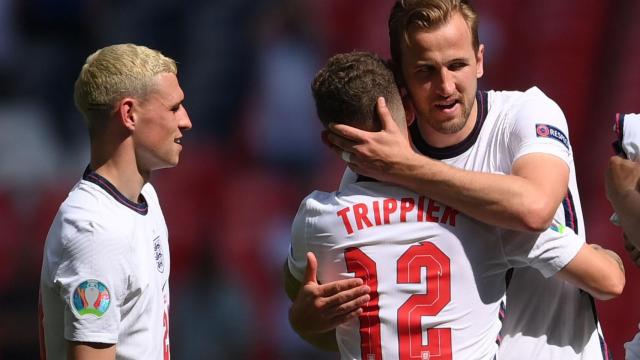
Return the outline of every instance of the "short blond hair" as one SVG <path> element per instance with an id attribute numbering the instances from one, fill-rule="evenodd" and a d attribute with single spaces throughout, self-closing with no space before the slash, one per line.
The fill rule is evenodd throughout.
<path id="1" fill-rule="evenodd" d="M 131 44 L 118 44 L 105 47 L 88 56 L 75 83 L 74 92 L 74 100 L 77 108 L 83 115 L 90 125 L 93 118 L 108 111 L 110 112 L 117 102 L 123 98 L 129 96 L 144 99 L 151 89 L 155 86 L 154 77 L 159 74 L 166 73 L 177 74 L 176 62 L 172 59 L 165 56 L 158 51 L 142 46 Z"/>

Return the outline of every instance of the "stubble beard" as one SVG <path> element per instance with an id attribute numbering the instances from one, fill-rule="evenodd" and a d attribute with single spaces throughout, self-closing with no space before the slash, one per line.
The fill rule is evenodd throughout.
<path id="1" fill-rule="evenodd" d="M 467 102 L 461 102 L 460 105 L 462 106 L 463 112 L 460 116 L 445 122 L 433 121 L 432 120 L 428 121 L 429 125 L 437 132 L 441 134 L 454 134 L 462 130 L 468 122 L 470 114 L 471 114 L 472 106 L 467 106 Z"/>

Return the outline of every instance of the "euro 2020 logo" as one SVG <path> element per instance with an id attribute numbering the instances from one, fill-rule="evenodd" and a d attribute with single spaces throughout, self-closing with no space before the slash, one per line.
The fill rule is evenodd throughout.
<path id="1" fill-rule="evenodd" d="M 78 316 L 82 317 L 90 315 L 100 318 L 105 314 L 109 307 L 111 301 L 109 291 L 105 284 L 95 279 L 90 279 L 84 281 L 77 286 L 72 295 L 72 306 Z"/>

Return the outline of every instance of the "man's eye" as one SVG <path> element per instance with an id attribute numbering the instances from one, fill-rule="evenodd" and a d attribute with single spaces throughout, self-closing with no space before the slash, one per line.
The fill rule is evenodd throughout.
<path id="1" fill-rule="evenodd" d="M 449 69 L 455 71 L 455 70 L 459 70 L 467 66 L 467 64 L 465 63 L 454 63 L 449 66 Z"/>

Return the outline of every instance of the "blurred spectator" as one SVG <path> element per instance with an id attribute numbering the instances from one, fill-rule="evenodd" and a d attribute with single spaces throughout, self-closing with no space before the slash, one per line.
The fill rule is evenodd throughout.
<path id="1" fill-rule="evenodd" d="M 51 125 L 52 120 L 46 108 L 33 101 L 16 99 L 7 101 L 0 101 L 0 152 L 0 188 L 11 190 L 15 196 L 15 201 L 21 206 L 27 206 L 26 202 L 35 199 L 29 196 L 33 191 L 38 189 L 59 176 L 58 172 L 58 164 L 61 154 L 61 149 Z"/>
<path id="2" fill-rule="evenodd" d="M 199 133 L 216 142 L 229 143 L 239 124 L 238 119 L 256 77 L 256 35 L 258 18 L 268 0 L 199 0 L 183 6 L 184 16 L 187 20 L 184 25 L 184 36 L 180 41 L 184 46 L 185 63 L 183 76 L 186 92 L 193 94 L 187 101 L 192 118 L 196 119 Z"/>
<path id="3" fill-rule="evenodd" d="M 317 41 L 307 19 L 310 15 L 303 0 L 280 0 L 267 11 L 263 23 L 263 27 L 258 57 L 259 76 L 257 82 L 257 98 L 247 120 L 247 126 L 251 147 L 260 162 L 292 176 L 306 176 L 318 165 L 323 146 L 319 138 L 320 128 L 317 121 L 313 121 L 315 114 L 309 85 L 318 67 L 318 56 Z"/>
<path id="4" fill-rule="evenodd" d="M 16 64 L 15 58 L 12 53 L 18 44 L 17 33 L 15 26 L 15 8 L 16 4 L 14 0 L 0 0 L 0 79 L 7 75 Z M 0 93 L 0 97 L 4 94 Z"/>
<path id="5" fill-rule="evenodd" d="M 17 3 L 22 43 L 17 44 L 15 56 L 22 70 L 17 85 L 17 93 L 22 96 L 31 98 L 44 105 L 49 114 L 55 141 L 72 150 L 80 139 L 86 137 L 81 125 L 77 126 L 81 119 L 80 115 L 75 111 L 73 104 L 73 87 L 77 74 L 77 70 L 84 62 L 87 53 L 91 53 L 96 43 L 94 33 L 88 25 L 84 14 L 94 2 L 79 0 L 25 0 Z"/>

